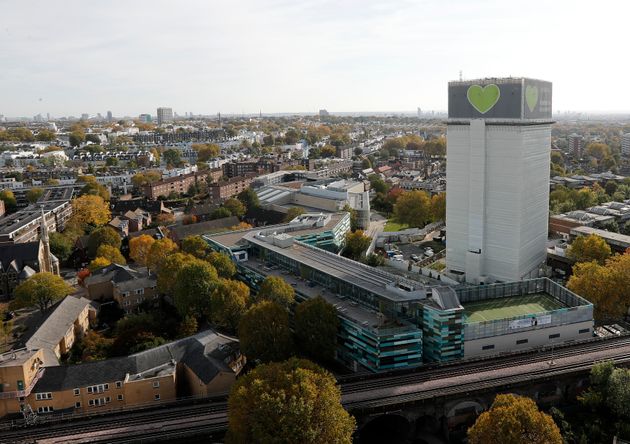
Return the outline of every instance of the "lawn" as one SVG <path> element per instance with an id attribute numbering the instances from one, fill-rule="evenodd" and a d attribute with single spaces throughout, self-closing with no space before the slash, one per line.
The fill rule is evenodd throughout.
<path id="1" fill-rule="evenodd" d="M 545 294 L 535 294 L 529 295 L 491 299 L 475 302 L 463 303 L 465 319 L 467 323 L 489 321 L 555 310 L 564 306 L 557 299 Z"/>
<path id="2" fill-rule="evenodd" d="M 401 224 L 392 220 L 388 220 L 384 227 L 384 232 L 392 232 L 401 231 L 406 229 L 409 228 L 407 224 Z"/>

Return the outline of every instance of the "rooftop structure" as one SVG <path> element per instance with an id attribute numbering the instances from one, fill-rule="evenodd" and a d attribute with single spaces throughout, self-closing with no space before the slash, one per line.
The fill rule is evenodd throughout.
<path id="1" fill-rule="evenodd" d="M 19 243 L 35 241 L 39 239 L 39 233 L 41 222 L 41 207 L 38 205 L 30 205 L 30 206 L 10 215 L 0 219 L 0 243 Z M 48 229 L 50 232 L 63 230 L 66 222 L 72 214 L 72 207 L 69 201 L 53 201 L 43 203 L 44 215 Z"/>

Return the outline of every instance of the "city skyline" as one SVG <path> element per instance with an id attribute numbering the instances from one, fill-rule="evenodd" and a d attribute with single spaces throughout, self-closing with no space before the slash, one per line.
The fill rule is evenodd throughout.
<path id="1" fill-rule="evenodd" d="M 173 9 L 167 2 L 141 2 L 95 5 L 72 1 L 63 11 L 49 3 L 36 1 L 25 4 L 5 0 L 0 25 L 0 62 L 5 69 L 0 76 L 0 114 L 12 116 L 97 114 L 113 109 L 116 116 L 154 113 L 158 105 L 196 114 L 258 114 L 315 112 L 322 107 L 334 112 L 413 112 L 418 106 L 425 110 L 446 110 L 445 85 L 462 71 L 464 79 L 482 78 L 488 75 L 543 78 L 554 81 L 555 110 L 621 113 L 629 111 L 630 93 L 620 87 L 628 63 L 607 42 L 622 41 L 626 5 L 609 2 L 596 10 L 576 7 L 574 3 L 533 1 L 515 15 L 513 6 L 499 1 L 440 3 L 432 0 L 421 4 L 404 1 L 391 3 L 347 1 L 342 3 L 269 1 L 224 5 L 188 1 Z M 594 84 L 593 79 L 606 75 L 606 82 Z M 64 22 L 82 26 L 59 26 Z M 30 26 L 21 25 L 27 17 Z"/>

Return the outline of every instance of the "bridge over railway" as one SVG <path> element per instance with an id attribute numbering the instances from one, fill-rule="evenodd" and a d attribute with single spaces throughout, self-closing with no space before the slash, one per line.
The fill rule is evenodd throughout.
<path id="1" fill-rule="evenodd" d="M 358 424 L 357 439 L 362 443 L 387 441 L 404 443 L 427 433 L 456 440 L 461 432 L 478 413 L 489 407 L 496 392 L 515 392 L 530 396 L 542 404 L 562 402 L 572 398 L 582 390 L 588 380 L 588 372 L 594 363 L 610 359 L 621 365 L 630 365 L 630 336 L 596 340 L 553 349 L 473 361 L 465 361 L 396 373 L 345 377 L 339 379 L 344 407 L 356 416 Z M 20 424 L 5 421 L 0 424 L 0 443 L 33 442 L 47 443 L 148 442 L 186 436 L 222 436 L 227 426 L 227 405 L 224 399 L 216 398 L 211 400 L 182 402 L 158 409 L 79 418 L 65 420 L 52 416 L 44 423 L 27 428 L 14 428 Z"/>

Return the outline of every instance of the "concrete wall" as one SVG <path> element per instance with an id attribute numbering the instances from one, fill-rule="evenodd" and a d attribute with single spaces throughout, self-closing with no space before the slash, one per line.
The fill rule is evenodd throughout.
<path id="1" fill-rule="evenodd" d="M 464 357 L 488 356 L 506 352 L 518 351 L 534 347 L 549 346 L 552 344 L 560 344 L 572 340 L 585 340 L 593 337 L 593 321 L 583 322 L 520 332 L 516 332 L 512 334 L 484 338 L 476 340 L 465 340 L 464 345 Z M 483 346 L 495 345 L 493 349 L 483 350 Z M 517 344 L 517 341 L 526 339 L 529 342 L 522 344 Z M 558 338 L 549 339 L 549 335 L 560 334 Z M 578 332 L 584 329 L 588 329 L 588 332 L 582 333 Z"/>

